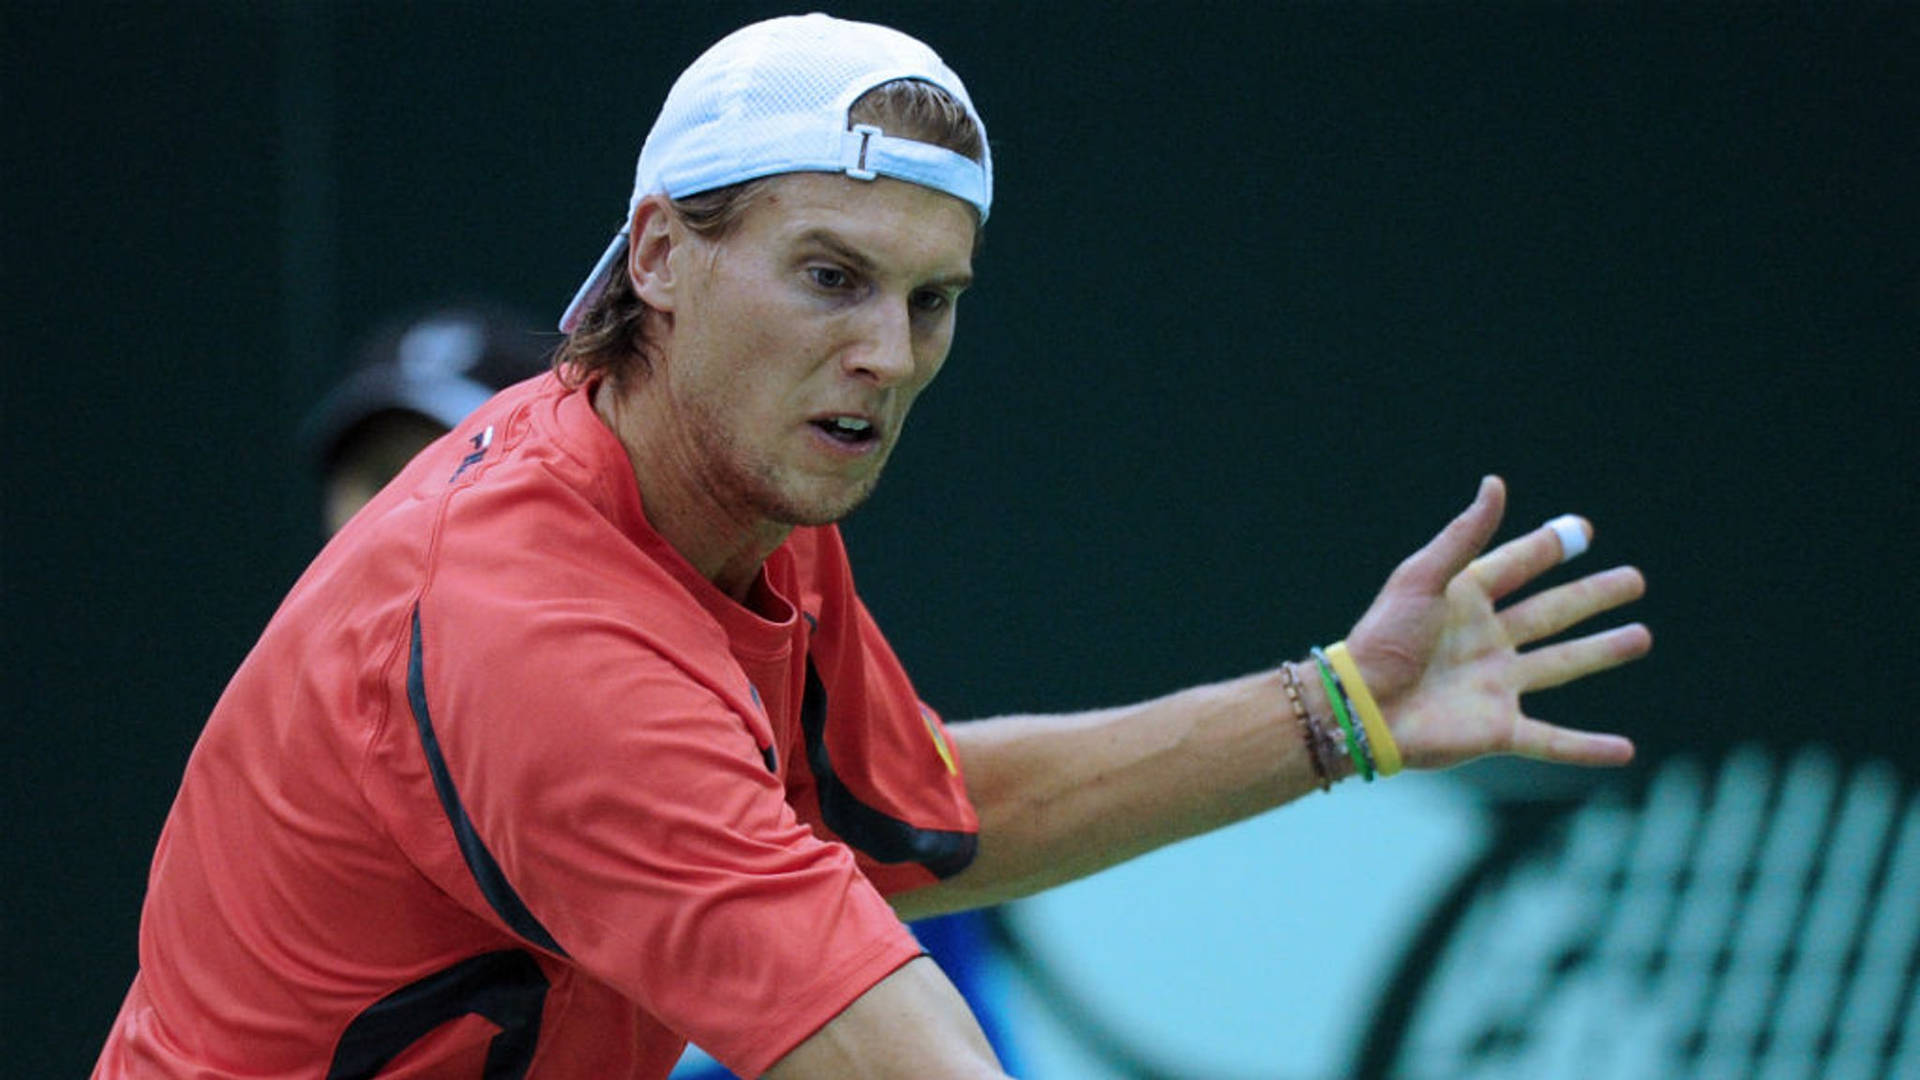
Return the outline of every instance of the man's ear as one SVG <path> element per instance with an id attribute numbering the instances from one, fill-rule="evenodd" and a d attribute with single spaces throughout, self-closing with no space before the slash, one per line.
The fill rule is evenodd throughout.
<path id="1" fill-rule="evenodd" d="M 663 195 L 644 198 L 635 208 L 629 226 L 629 241 L 626 270 L 637 296 L 655 311 L 670 312 L 674 310 L 675 266 L 674 251 L 689 239 L 689 235 Z"/>

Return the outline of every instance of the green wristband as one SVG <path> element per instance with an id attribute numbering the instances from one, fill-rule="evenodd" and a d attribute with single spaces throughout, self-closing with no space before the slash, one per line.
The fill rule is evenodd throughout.
<path id="1" fill-rule="evenodd" d="M 1331 665 L 1322 649 L 1315 647 L 1311 651 L 1337 721 L 1344 734 L 1348 753 L 1364 781 L 1371 782 L 1375 779 L 1371 756 L 1364 748 L 1345 701 L 1345 694 Z"/>

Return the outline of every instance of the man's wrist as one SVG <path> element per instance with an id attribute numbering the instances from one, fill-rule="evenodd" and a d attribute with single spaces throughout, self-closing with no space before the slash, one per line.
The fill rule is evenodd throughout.
<path id="1" fill-rule="evenodd" d="M 1323 791 L 1330 790 L 1331 785 L 1352 776 L 1356 770 L 1347 749 L 1347 741 L 1336 720 L 1330 696 L 1319 677 L 1313 659 L 1281 663 L 1279 674 L 1307 761 Z"/>

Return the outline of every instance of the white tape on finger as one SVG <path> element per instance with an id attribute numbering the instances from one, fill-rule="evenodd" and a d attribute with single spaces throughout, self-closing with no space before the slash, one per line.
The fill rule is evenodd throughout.
<path id="1" fill-rule="evenodd" d="M 1582 521 L 1577 515 L 1566 514 L 1549 521 L 1546 526 L 1554 532 L 1560 543 L 1562 550 L 1561 563 L 1568 562 L 1584 553 L 1589 545 L 1588 536 Z"/>

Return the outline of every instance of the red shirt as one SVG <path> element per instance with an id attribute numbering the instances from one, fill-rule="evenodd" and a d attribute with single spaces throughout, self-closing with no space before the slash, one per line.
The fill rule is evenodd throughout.
<path id="1" fill-rule="evenodd" d="M 647 525 L 626 454 L 581 393 L 546 375 L 505 392 L 424 453 L 327 547 L 294 588 L 219 701 L 192 757 L 154 858 L 140 932 L 140 968 L 95 1072 L 98 1077 L 665 1077 L 690 1037 L 739 1074 L 755 1076 L 920 949 L 881 897 L 963 869 L 978 826 L 938 717 L 924 707 L 855 592 L 837 529 L 799 529 L 770 557 L 746 607 L 721 594 Z"/>

